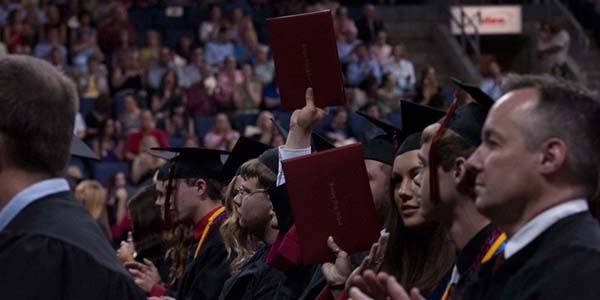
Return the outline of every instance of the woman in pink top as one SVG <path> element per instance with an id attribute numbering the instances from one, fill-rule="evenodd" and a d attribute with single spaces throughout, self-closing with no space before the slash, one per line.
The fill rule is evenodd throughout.
<path id="1" fill-rule="evenodd" d="M 213 125 L 210 131 L 205 135 L 204 140 L 204 145 L 206 148 L 224 150 L 231 151 L 240 136 L 239 132 L 232 129 L 228 117 L 223 113 L 218 113 L 215 117 Z"/>

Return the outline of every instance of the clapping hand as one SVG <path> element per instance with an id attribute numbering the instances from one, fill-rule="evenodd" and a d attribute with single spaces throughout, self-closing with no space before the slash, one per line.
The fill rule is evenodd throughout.
<path id="1" fill-rule="evenodd" d="M 382 272 L 376 275 L 373 271 L 368 270 L 362 275 L 358 275 L 352 278 L 353 286 L 350 290 L 349 295 L 349 299 L 356 300 L 425 300 L 425 299 L 417 288 L 413 288 L 409 294 L 397 281 L 394 277 Z"/>

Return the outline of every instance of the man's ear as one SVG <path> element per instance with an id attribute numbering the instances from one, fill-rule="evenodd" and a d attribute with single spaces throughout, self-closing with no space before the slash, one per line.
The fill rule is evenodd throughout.
<path id="1" fill-rule="evenodd" d="M 476 174 L 473 169 L 469 167 L 468 163 L 468 159 L 463 157 L 456 158 L 454 166 L 452 170 L 453 179 L 458 191 L 465 194 L 470 194 L 474 197 L 474 190 L 473 190 Z"/>
<path id="2" fill-rule="evenodd" d="M 539 170 L 541 174 L 548 175 L 556 172 L 561 169 L 564 165 L 566 160 L 567 152 L 567 147 L 565 143 L 561 140 L 557 138 L 552 138 L 545 141 L 539 150 L 541 154 L 539 162 Z"/>
<path id="3" fill-rule="evenodd" d="M 201 198 L 206 193 L 207 189 L 207 184 L 205 180 L 203 179 L 197 179 L 195 183 L 196 194 Z"/>

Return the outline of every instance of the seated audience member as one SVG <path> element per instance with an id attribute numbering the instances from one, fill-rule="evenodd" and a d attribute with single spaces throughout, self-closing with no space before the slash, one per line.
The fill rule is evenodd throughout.
<path id="1" fill-rule="evenodd" d="M 392 54 L 392 46 L 388 44 L 387 39 L 387 33 L 384 31 L 379 31 L 377 35 L 377 40 L 370 46 L 369 51 L 370 55 L 375 59 L 380 66 L 382 66 L 391 58 Z"/>
<path id="2" fill-rule="evenodd" d="M 361 44 L 356 46 L 354 52 L 356 55 L 356 59 L 348 64 L 347 69 L 347 81 L 348 85 L 353 86 L 361 86 L 365 81 L 369 77 L 374 77 L 378 85 L 381 81 L 381 70 L 379 66 L 375 60 L 370 56 L 366 46 L 367 45 Z"/>
<path id="3" fill-rule="evenodd" d="M 93 139 L 91 144 L 92 148 L 102 161 L 106 161 L 111 162 L 124 160 L 124 142 L 119 137 L 115 120 L 108 118 L 100 126 L 98 135 Z"/>
<path id="4" fill-rule="evenodd" d="M 113 89 L 113 93 L 116 93 L 120 91 L 130 89 L 135 91 L 143 89 L 144 75 L 144 71 L 140 63 L 139 54 L 135 49 L 122 52 L 116 56 L 116 65 L 113 66 L 111 81 Z"/>
<path id="5" fill-rule="evenodd" d="M 142 62 L 145 67 L 149 66 L 159 60 L 161 47 L 162 43 L 161 42 L 161 36 L 159 32 L 155 30 L 147 30 L 146 33 L 145 47 L 142 47 L 140 51 L 140 57 Z"/>
<path id="6" fill-rule="evenodd" d="M 95 55 L 88 58 L 86 62 L 86 66 L 85 70 L 78 73 L 77 80 L 81 97 L 89 99 L 97 99 L 101 95 L 109 95 L 108 74 L 105 66 L 101 64 L 98 56 Z"/>
<path id="7" fill-rule="evenodd" d="M 140 127 L 138 131 L 130 134 L 127 140 L 126 147 L 126 158 L 129 160 L 133 160 L 140 152 L 140 145 L 143 139 L 149 136 L 154 137 L 159 147 L 168 147 L 169 145 L 168 139 L 166 134 L 163 130 L 157 129 L 154 117 L 150 111 L 146 110 L 141 113 L 140 123 Z"/>
<path id="8" fill-rule="evenodd" d="M 377 96 L 377 100 L 376 102 L 383 115 L 386 116 L 392 111 L 398 111 L 400 102 L 403 96 L 401 89 L 397 85 L 397 79 L 393 73 L 387 73 L 383 75 L 383 82 L 380 88 L 376 92 Z"/>
<path id="9" fill-rule="evenodd" d="M 347 125 L 348 119 L 348 112 L 343 108 L 339 108 L 333 112 L 332 117 L 331 123 L 325 128 L 325 137 L 331 141 L 336 147 L 352 143 L 357 141 L 351 136 Z"/>
<path id="10" fill-rule="evenodd" d="M 245 128 L 244 136 L 260 142 L 264 144 L 273 146 L 274 138 L 279 135 L 271 119 L 274 118 L 273 114 L 267 111 L 263 111 L 258 115 L 255 127 L 250 125 Z"/>
<path id="11" fill-rule="evenodd" d="M 243 80 L 244 81 L 235 85 L 233 93 L 233 102 L 236 113 L 257 113 L 262 100 L 262 87 L 261 83 L 257 81 L 254 75 L 254 71 L 251 64 L 244 64 L 242 67 Z"/>
<path id="12" fill-rule="evenodd" d="M 383 23 L 377 14 L 376 7 L 372 4 L 365 4 L 363 8 L 363 18 L 359 19 L 356 23 L 358 30 L 359 34 L 359 38 L 366 43 L 370 43 L 376 39 L 378 32 L 384 29 L 384 25 Z"/>
<path id="13" fill-rule="evenodd" d="M 85 116 L 86 130 L 86 139 L 90 140 L 97 136 L 99 131 L 100 125 L 110 116 L 111 98 L 105 95 L 103 95 L 96 99 L 94 106 L 94 109 Z"/>
<path id="14" fill-rule="evenodd" d="M 357 31 L 350 29 L 346 29 L 348 30 L 342 32 L 343 37 L 337 41 L 337 48 L 340 61 L 343 67 L 344 66 L 351 62 L 353 58 L 353 51 L 358 45 L 363 42 L 357 38 Z"/>
<path id="15" fill-rule="evenodd" d="M 254 65 L 254 71 L 256 78 L 260 83 L 264 85 L 268 84 L 272 82 L 274 78 L 274 72 L 275 72 L 273 60 L 268 57 L 269 53 L 268 47 L 262 46 L 258 48 L 256 57 L 256 61 Z"/>
<path id="16" fill-rule="evenodd" d="M 232 42 L 231 43 L 230 29 L 224 26 L 219 29 L 219 33 L 216 40 L 210 41 L 206 44 L 205 49 L 205 63 L 212 65 L 221 65 L 224 61 L 227 56 L 234 56 L 234 46 Z"/>
<path id="17" fill-rule="evenodd" d="M 435 68 L 432 66 L 427 66 L 421 74 L 421 78 L 417 87 L 417 94 L 414 102 L 425 105 L 439 109 L 445 109 L 446 105 L 444 97 L 442 93 L 442 89 L 438 81 Z"/>
<path id="18" fill-rule="evenodd" d="M 188 114 L 185 109 L 185 106 L 181 98 L 174 100 L 173 104 L 170 109 L 168 116 L 165 121 L 165 129 L 169 137 L 181 139 L 185 140 L 189 137 L 195 137 L 194 121 Z"/>
<path id="19" fill-rule="evenodd" d="M 174 53 L 178 58 L 179 59 L 185 60 L 187 62 L 191 61 L 193 57 L 194 48 L 193 47 L 193 41 L 191 36 L 189 33 L 185 32 L 180 37 L 176 46 L 175 45 Z"/>
<path id="20" fill-rule="evenodd" d="M 501 91 L 502 86 L 505 82 L 505 77 L 502 73 L 501 69 L 497 62 L 491 61 L 488 65 L 488 76 L 482 80 L 479 86 L 481 90 L 488 94 L 488 95 L 494 99 L 499 99 L 502 94 L 502 89 Z"/>
<path id="21" fill-rule="evenodd" d="M 56 48 L 58 49 L 61 57 L 66 61 L 67 55 L 67 50 L 65 46 L 61 43 L 59 34 L 58 29 L 54 28 L 46 28 L 46 38 L 44 41 L 40 42 L 35 46 L 34 50 L 34 54 L 36 57 L 45 59 L 49 61 L 51 57 L 51 51 Z"/>
<path id="22" fill-rule="evenodd" d="M 124 110 L 119 116 L 119 121 L 122 127 L 122 134 L 126 137 L 135 132 L 140 126 L 140 120 L 142 111 L 139 107 L 136 95 L 132 92 L 126 94 L 123 98 L 124 106 Z"/>
<path id="23" fill-rule="evenodd" d="M 336 35 L 336 40 L 340 40 L 344 38 L 344 33 L 350 31 L 354 32 L 358 32 L 354 21 L 348 15 L 348 8 L 345 6 L 339 6 L 336 12 L 336 16 L 334 19 L 334 31 Z"/>
<path id="24" fill-rule="evenodd" d="M 152 97 L 151 104 L 151 109 L 157 118 L 161 118 L 164 117 L 164 113 L 170 109 L 176 99 L 181 99 L 183 96 L 183 92 L 179 85 L 177 74 L 173 69 L 169 69 L 162 76 L 160 85 L 158 89 Z"/>
<path id="25" fill-rule="evenodd" d="M 173 56 L 169 47 L 163 46 L 160 51 L 160 55 L 158 61 L 150 65 L 147 71 L 147 82 L 149 87 L 153 90 L 159 90 L 160 86 L 163 76 L 169 69 L 176 69 L 176 66 L 173 60 Z"/>
<path id="26" fill-rule="evenodd" d="M 213 40 L 217 39 L 219 32 L 219 30 L 223 24 L 221 9 L 219 5 L 213 4 L 210 10 L 210 18 L 202 22 L 198 31 L 199 35 L 199 40 L 204 44 L 205 44 Z"/>
<path id="27" fill-rule="evenodd" d="M 236 62 L 234 56 L 227 56 L 224 61 L 223 69 L 219 73 L 217 77 L 217 86 L 215 91 L 215 95 L 221 109 L 227 111 L 232 109 L 233 107 L 232 97 L 235 86 L 243 82 L 244 78 L 242 71 L 236 68 Z"/>
<path id="28" fill-rule="evenodd" d="M 194 84 L 186 90 L 186 109 L 189 114 L 194 117 L 199 116 L 210 116 L 214 115 L 219 107 L 216 96 L 216 92 L 217 80 L 213 73 L 211 65 L 203 64 L 200 70 L 202 80 Z"/>
<path id="29" fill-rule="evenodd" d="M 193 50 L 191 58 L 184 67 L 178 69 L 179 85 L 185 89 L 190 88 L 194 84 L 201 81 L 203 79 L 202 75 L 202 69 L 204 65 L 204 56 L 203 48 L 198 47 Z"/>
<path id="30" fill-rule="evenodd" d="M 231 128 L 230 122 L 226 114 L 222 113 L 218 113 L 215 117 L 213 125 L 211 129 L 204 138 L 204 145 L 206 148 L 213 149 L 226 150 L 230 151 L 232 149 L 240 135 L 239 132 Z"/>
<path id="31" fill-rule="evenodd" d="M 397 80 L 397 86 L 404 92 L 412 92 L 415 88 L 416 78 L 413 64 L 406 57 L 404 45 L 398 44 L 394 46 L 393 52 L 393 56 L 383 65 L 383 72 L 388 73 L 393 73 Z"/>

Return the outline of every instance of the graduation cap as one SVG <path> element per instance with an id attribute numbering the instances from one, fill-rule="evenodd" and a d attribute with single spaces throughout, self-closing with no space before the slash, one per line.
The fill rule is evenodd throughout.
<path id="1" fill-rule="evenodd" d="M 278 149 L 274 148 L 272 148 L 262 153 L 257 159 L 266 166 L 272 171 L 276 174 L 278 173 L 279 158 Z"/>
<path id="2" fill-rule="evenodd" d="M 289 198 L 286 184 L 285 184 L 269 189 L 268 193 L 273 206 L 273 210 L 275 211 L 278 223 L 279 231 L 285 233 L 290 229 L 294 223 L 291 206 Z"/>
<path id="3" fill-rule="evenodd" d="M 325 138 L 318 134 L 312 131 L 311 135 L 314 148 L 317 152 L 324 151 L 326 150 L 335 148 L 335 146 L 325 139 Z M 288 135 L 288 131 L 283 128 L 275 119 L 271 118 L 271 120 L 279 133 L 280 133 L 284 140 L 286 140 Z"/>
<path id="4" fill-rule="evenodd" d="M 85 144 L 82 140 L 75 136 L 73 136 L 70 146 L 70 155 L 86 159 L 100 160 L 100 158 L 90 147 Z"/>
<path id="5" fill-rule="evenodd" d="M 427 126 L 436 122 L 444 116 L 444 112 L 432 108 L 407 101 L 401 101 L 402 129 L 400 129 L 390 123 L 370 116 L 361 112 L 357 113 L 384 131 L 387 135 L 378 136 L 363 145 L 363 150 L 365 154 L 365 159 L 371 159 L 383 162 L 392 165 L 394 160 L 395 154 L 399 156 L 400 146 L 411 134 L 419 133 Z M 408 143 L 401 151 L 407 152 L 409 148 L 414 148 L 416 140 L 412 137 L 410 147 Z M 420 148 L 420 134 L 419 134 L 418 147 L 412 150 Z"/>
<path id="6" fill-rule="evenodd" d="M 494 100 L 476 86 L 464 83 L 454 78 L 451 78 L 456 85 L 471 96 L 475 102 L 469 103 L 455 110 L 457 111 L 451 116 L 448 125 L 448 127 L 469 141 L 473 146 L 477 146 L 481 144 L 481 132 L 488 113 L 490 109 L 494 104 Z"/>
<path id="7" fill-rule="evenodd" d="M 182 147 L 180 148 L 174 147 L 168 148 L 151 148 L 155 151 L 170 152 L 175 154 L 167 164 L 169 169 L 173 169 L 167 174 L 173 179 L 200 178 L 220 179 L 221 172 L 223 168 L 223 156 L 230 154 L 227 151 L 201 148 L 192 148 Z"/>
<path id="8" fill-rule="evenodd" d="M 403 128 L 403 134 L 404 140 L 396 152 L 396 156 L 400 155 L 407 152 L 420 149 L 421 145 L 421 132 L 428 126 L 435 123 L 444 117 L 445 112 L 426 106 L 407 101 L 401 101 L 401 108 Z"/>
<path id="9" fill-rule="evenodd" d="M 220 180 L 227 181 L 234 177 L 240 166 L 244 163 L 251 159 L 256 158 L 272 147 L 245 137 L 240 137 L 236 143 L 222 169 Z"/>

